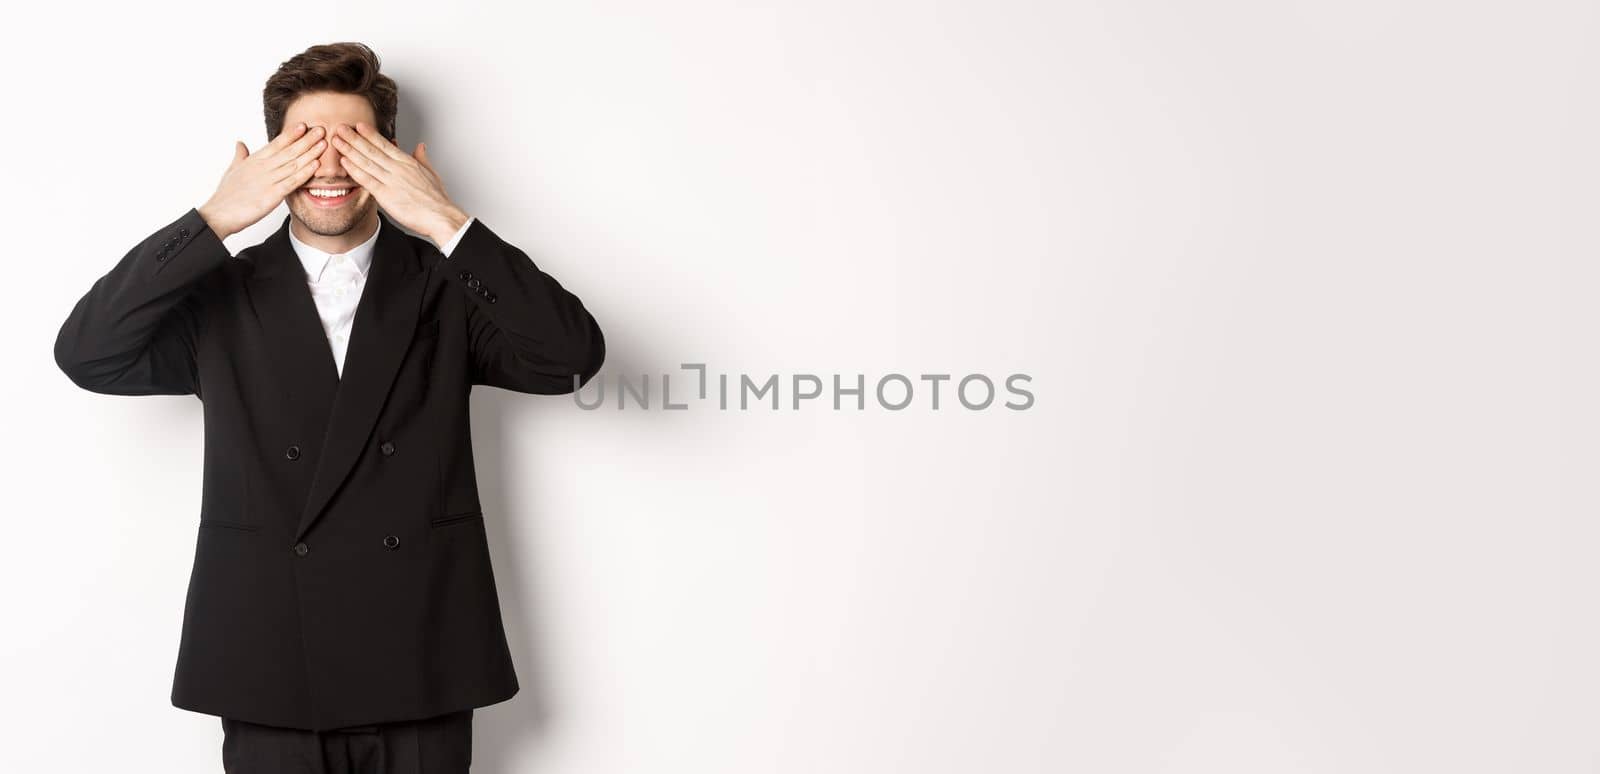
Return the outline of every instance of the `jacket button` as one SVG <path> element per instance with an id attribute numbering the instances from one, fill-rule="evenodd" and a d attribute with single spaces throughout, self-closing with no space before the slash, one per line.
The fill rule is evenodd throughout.
<path id="1" fill-rule="evenodd" d="M 466 280 L 471 279 L 472 275 L 470 271 L 466 270 L 462 270 L 458 275 L 460 279 Z"/>
<path id="2" fill-rule="evenodd" d="M 304 556 L 308 553 L 309 549 L 306 543 L 300 542 L 294 545 L 293 550 L 297 555 Z"/>
<path id="3" fill-rule="evenodd" d="M 396 549 L 399 544 L 399 538 L 394 535 L 388 535 L 383 538 L 383 544 L 390 549 Z"/>
<path id="4" fill-rule="evenodd" d="M 481 286 L 481 281 L 476 279 L 468 279 L 466 283 L 467 287 L 476 289 Z"/>
<path id="5" fill-rule="evenodd" d="M 486 295 L 486 300 L 492 304 L 496 302 L 497 297 L 491 292 Z"/>
<path id="6" fill-rule="evenodd" d="M 393 442 L 384 442 L 380 447 L 380 451 L 386 456 L 394 454 L 395 449 Z"/>
<path id="7" fill-rule="evenodd" d="M 285 455 L 287 459 L 294 460 L 300 458 L 300 448 L 296 445 L 291 445 L 286 450 Z"/>

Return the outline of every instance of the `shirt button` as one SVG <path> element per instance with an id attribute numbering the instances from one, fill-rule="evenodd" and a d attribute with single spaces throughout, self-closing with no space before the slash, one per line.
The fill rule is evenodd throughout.
<path id="1" fill-rule="evenodd" d="M 299 458 L 301 453 L 300 448 L 296 445 L 291 445 L 286 450 L 285 455 L 287 459 L 294 460 Z"/>
<path id="2" fill-rule="evenodd" d="M 307 544 L 303 542 L 300 542 L 294 545 L 293 549 L 296 554 L 300 556 L 305 556 L 309 550 Z"/>
<path id="3" fill-rule="evenodd" d="M 380 447 L 380 451 L 386 456 L 392 455 L 395 451 L 395 445 L 391 442 L 383 442 Z"/>
<path id="4" fill-rule="evenodd" d="M 392 550 L 397 548 L 399 544 L 399 538 L 394 535 L 388 535 L 383 538 L 383 544 L 388 548 Z"/>

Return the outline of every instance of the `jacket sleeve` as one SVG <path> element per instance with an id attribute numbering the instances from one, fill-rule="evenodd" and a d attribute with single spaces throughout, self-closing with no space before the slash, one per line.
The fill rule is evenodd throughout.
<path id="1" fill-rule="evenodd" d="M 473 383 L 530 394 L 563 394 L 573 392 L 597 374 L 605 358 L 605 341 L 600 328 L 579 298 L 537 267 L 524 252 L 503 240 L 475 217 L 452 250 L 438 261 L 445 282 L 458 286 L 467 296 L 468 333 Z"/>
<path id="2" fill-rule="evenodd" d="M 77 303 L 60 328 L 53 349 L 57 365 L 77 386 L 92 392 L 115 395 L 164 395 L 199 394 L 196 348 L 202 298 L 195 292 L 204 277 L 232 257 L 220 239 L 207 225 L 194 207 L 144 239 L 93 285 Z"/>

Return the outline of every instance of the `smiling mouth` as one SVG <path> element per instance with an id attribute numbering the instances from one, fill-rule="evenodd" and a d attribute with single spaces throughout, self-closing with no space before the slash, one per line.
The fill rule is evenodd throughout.
<path id="1" fill-rule="evenodd" d="M 313 206 L 321 208 L 337 208 L 352 200 L 359 189 L 359 186 L 326 187 L 318 186 L 309 186 L 299 190 L 300 195 Z"/>

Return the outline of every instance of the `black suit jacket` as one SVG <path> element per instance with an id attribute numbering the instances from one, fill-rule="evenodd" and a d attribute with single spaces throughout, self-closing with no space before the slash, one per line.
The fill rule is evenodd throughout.
<path id="1" fill-rule="evenodd" d="M 475 384 L 540 395 L 570 393 L 596 373 L 605 357 L 602 332 L 581 301 L 478 219 L 447 258 L 429 241 L 405 233 L 384 214 L 369 275 L 357 308 L 341 381 L 302 268 L 288 240 L 289 216 L 272 236 L 234 257 L 193 208 L 138 243 L 79 300 L 59 330 L 54 352 L 57 365 L 79 388 L 111 395 L 195 394 L 204 404 L 203 491 L 171 700 L 179 708 L 266 724 L 315 730 L 426 717 L 507 700 L 519 690 L 504 632 L 474 470 L 469 420 L 469 391 Z"/>

